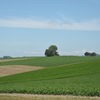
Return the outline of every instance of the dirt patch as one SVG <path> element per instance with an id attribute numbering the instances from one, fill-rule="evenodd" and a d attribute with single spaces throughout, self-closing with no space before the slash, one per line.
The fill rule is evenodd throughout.
<path id="1" fill-rule="evenodd" d="M 13 93 L 15 94 L 5 93 L 0 93 L 0 95 L 14 96 L 18 96 L 27 97 L 40 97 L 53 98 L 59 97 L 60 98 L 86 98 L 93 99 L 100 100 L 100 97 L 89 97 L 83 96 L 79 96 L 65 95 L 44 95 L 30 94 L 19 94 Z"/>
<path id="2" fill-rule="evenodd" d="M 0 77 L 11 75 L 15 74 L 20 73 L 31 71 L 36 70 L 43 69 L 43 67 L 37 67 L 33 66 L 19 65 L 8 65 L 10 66 L 6 65 L 8 66 L 0 66 Z"/>
<path id="3" fill-rule="evenodd" d="M 0 60 L 0 62 L 12 61 L 16 60 L 20 60 L 29 59 L 34 59 L 32 58 L 20 58 L 16 59 L 6 59 Z"/>

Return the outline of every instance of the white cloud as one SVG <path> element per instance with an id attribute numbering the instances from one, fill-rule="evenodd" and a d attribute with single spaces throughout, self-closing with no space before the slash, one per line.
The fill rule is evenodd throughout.
<path id="1" fill-rule="evenodd" d="M 82 53 L 85 53 L 86 51 L 86 49 L 84 49 L 83 48 Z"/>
<path id="2" fill-rule="evenodd" d="M 59 54 L 64 55 L 76 55 L 82 53 L 79 51 L 66 51 L 64 52 L 59 52 Z"/>
<path id="3" fill-rule="evenodd" d="M 100 19 L 96 19 L 87 21 L 79 22 L 69 21 L 69 22 L 67 21 L 63 22 L 65 21 L 56 20 L 58 21 L 54 20 L 39 20 L 35 19 L 23 18 L 17 18 L 15 19 L 0 19 L 0 27 L 16 27 L 31 28 L 35 28 L 50 29 L 55 29 L 70 30 L 100 30 Z"/>
<path id="4" fill-rule="evenodd" d="M 99 3 L 99 0 L 89 0 L 95 3 Z"/>
<path id="5" fill-rule="evenodd" d="M 95 52 L 95 51 L 92 50 L 86 50 L 86 49 L 83 49 L 83 50 L 65 51 L 65 52 L 59 52 L 60 55 L 84 55 L 85 52 L 90 52 L 90 53 Z M 96 52 L 97 53 L 97 52 Z M 99 53 L 98 53 L 99 54 Z"/>
<path id="6" fill-rule="evenodd" d="M 25 54 L 34 55 L 40 55 L 45 53 L 42 52 L 35 52 L 37 51 L 28 52 L 24 51 L 23 53 Z"/>
<path id="7" fill-rule="evenodd" d="M 82 49 L 84 50 L 79 50 L 69 51 L 61 52 L 57 52 L 61 55 L 84 55 L 85 52 L 91 52 L 89 53 L 95 52 L 93 50 L 89 51 L 90 50 Z M 30 52 L 24 51 L 23 54 L 34 55 L 44 55 L 44 52 L 38 52 L 34 51 Z"/>
<path id="8" fill-rule="evenodd" d="M 71 51 L 59 52 L 59 54 L 64 55 L 82 55 L 88 50 L 82 49 L 84 50 L 77 50 Z M 92 52 L 91 50 L 90 52 Z"/>

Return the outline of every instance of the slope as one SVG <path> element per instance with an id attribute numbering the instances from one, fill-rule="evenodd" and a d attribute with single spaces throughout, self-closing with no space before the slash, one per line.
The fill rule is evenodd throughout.
<path id="1" fill-rule="evenodd" d="M 100 73 L 100 60 L 98 60 L 96 61 L 86 62 L 82 63 L 69 65 L 57 67 L 43 69 L 35 71 L 32 71 L 24 73 L 14 75 L 3 77 L 0 78 L 0 83 L 4 83 L 2 84 L 6 83 L 19 82 L 33 81 L 40 80 L 58 79 L 64 78 L 77 76 L 84 75 L 93 74 Z"/>

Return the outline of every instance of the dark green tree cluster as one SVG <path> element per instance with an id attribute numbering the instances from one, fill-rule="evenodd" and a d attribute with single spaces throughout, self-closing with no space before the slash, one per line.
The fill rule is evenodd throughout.
<path id="1" fill-rule="evenodd" d="M 95 56 L 98 55 L 94 52 L 90 53 L 91 52 L 85 52 L 84 55 L 87 56 Z"/>
<path id="2" fill-rule="evenodd" d="M 59 56 L 58 52 L 57 51 L 58 48 L 56 47 L 58 46 L 52 45 L 47 49 L 45 50 L 45 54 L 47 57 L 54 56 Z"/>
<path id="3" fill-rule="evenodd" d="M 3 56 L 3 59 L 7 59 L 12 58 L 11 56 Z"/>

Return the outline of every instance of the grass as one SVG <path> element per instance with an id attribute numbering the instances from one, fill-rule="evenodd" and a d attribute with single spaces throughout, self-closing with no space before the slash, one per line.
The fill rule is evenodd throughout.
<path id="1" fill-rule="evenodd" d="M 0 66 L 5 65 L 24 65 L 35 66 L 50 67 L 58 66 L 72 63 L 81 62 L 91 61 L 96 60 L 100 60 L 100 57 L 84 57 L 70 56 L 57 56 L 53 57 L 33 57 L 30 59 L 18 60 L 14 61 L 0 62 Z"/>
<path id="2" fill-rule="evenodd" d="M 43 69 L 37 71 L 33 71 L 19 74 L 15 75 L 14 75 L 3 77 L 0 78 L 0 92 L 3 93 L 19 93 L 44 94 L 62 95 L 74 95 L 91 96 L 100 96 L 100 60 L 93 60 L 92 58 L 92 61 L 80 63 L 78 64 L 66 65 L 58 67 L 49 68 Z M 55 57 L 54 57 L 55 59 L 57 58 Z M 47 58 L 50 59 L 52 58 Z M 38 59 L 37 57 L 36 59 Z M 42 59 L 44 59 L 43 57 Z"/>

